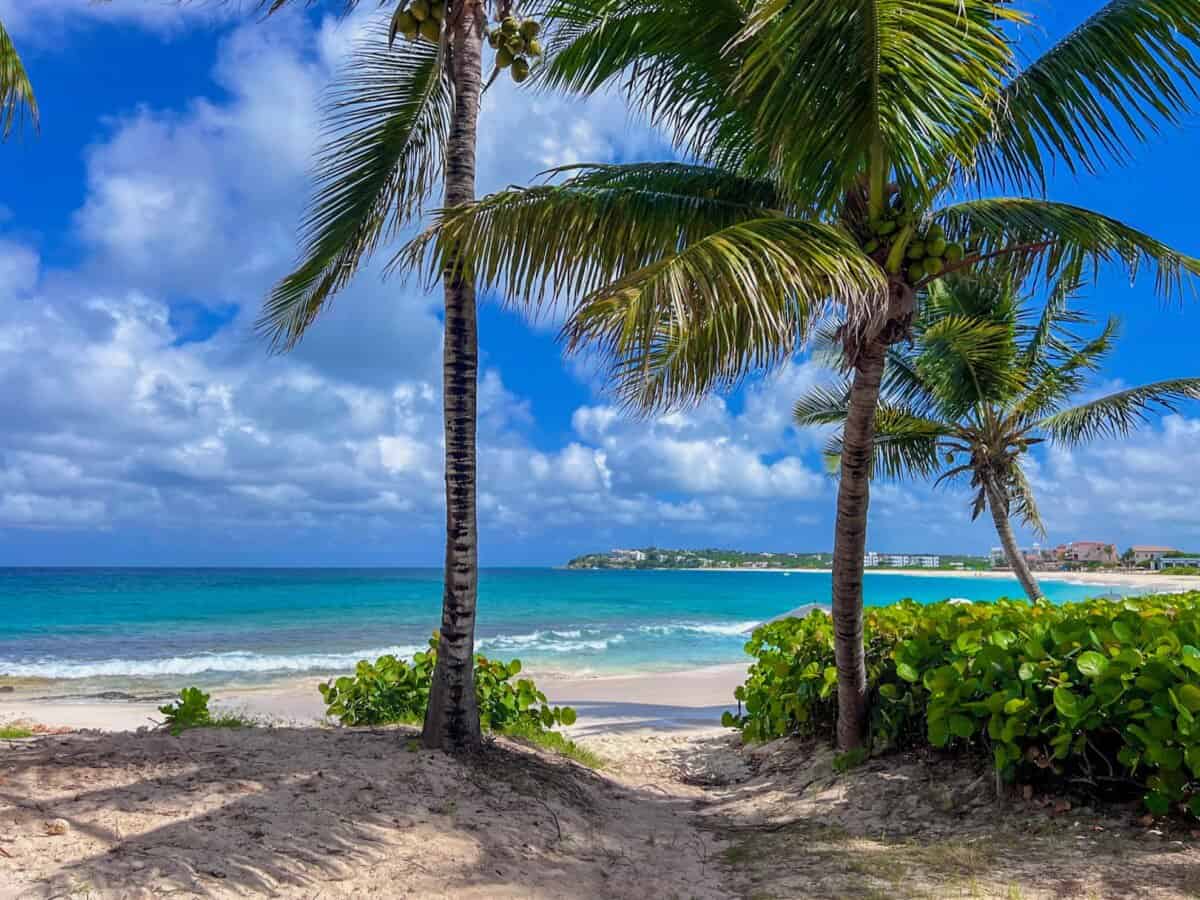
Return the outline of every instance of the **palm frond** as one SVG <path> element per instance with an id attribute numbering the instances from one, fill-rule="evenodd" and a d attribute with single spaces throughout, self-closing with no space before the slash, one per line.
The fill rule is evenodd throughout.
<path id="1" fill-rule="evenodd" d="M 743 26 L 751 3 L 733 0 L 550 0 L 545 10 L 550 27 L 546 40 L 546 63 L 537 70 L 537 80 L 547 87 L 588 94 L 618 83 L 634 107 L 670 134 L 674 143 L 699 160 L 728 167 L 765 169 L 766 157 L 755 141 L 744 107 L 734 102 L 728 91 L 738 70 L 738 58 L 728 44 Z"/>
<path id="2" fill-rule="evenodd" d="M 624 402 L 645 411 L 691 402 L 709 391 L 732 388 L 751 372 L 766 369 L 791 355 L 835 299 L 852 318 L 874 315 L 882 306 L 886 284 L 878 265 L 860 252 L 851 238 L 836 227 L 793 219 L 763 218 L 734 224 L 701 238 L 676 253 L 633 272 L 585 297 L 563 329 L 570 350 L 595 347 L 615 362 L 611 375 Z"/>
<path id="3" fill-rule="evenodd" d="M 645 267 L 672 256 L 697 241 L 734 224 L 783 214 L 759 203 L 774 199 L 771 184 L 700 166 L 635 164 L 626 166 L 590 166 L 577 169 L 565 184 L 508 189 L 488 196 L 474 204 L 437 213 L 433 226 L 402 249 L 392 264 L 402 268 L 418 267 L 424 261 L 430 274 L 440 271 L 451 252 L 461 254 L 481 288 L 498 288 L 508 302 L 525 304 L 536 309 L 549 299 L 572 305 L 585 295 Z"/>
<path id="4" fill-rule="evenodd" d="M 1043 190 L 1050 165 L 1061 162 L 1070 171 L 1096 172 L 1111 162 L 1124 163 L 1130 158 L 1130 142 L 1145 142 L 1165 124 L 1178 125 L 1195 106 L 1200 69 L 1195 53 L 1200 43 L 1200 6 L 1193 0 L 1112 0 L 1010 82 L 997 100 L 996 132 L 981 147 L 976 169 L 985 181 Z"/>
<path id="5" fill-rule="evenodd" d="M 849 381 L 836 385 L 813 385 L 795 403 L 793 409 L 793 417 L 795 424 L 801 427 L 820 425 L 844 424 L 848 414 L 850 387 Z"/>
<path id="6" fill-rule="evenodd" d="M 1015 270 L 1039 272 L 1049 283 L 1064 277 L 1079 278 L 1090 268 L 1094 273 L 1101 263 L 1120 263 L 1133 279 L 1143 265 L 1154 269 L 1156 289 L 1163 296 L 1172 297 L 1182 293 L 1185 283 L 1195 291 L 1195 278 L 1200 275 L 1200 260 L 1181 254 L 1160 241 L 1116 219 L 1077 206 L 1025 198 L 996 198 L 967 201 L 946 207 L 935 215 L 952 242 L 964 242 L 972 250 L 963 265 L 979 265 L 974 261 L 981 258 Z"/>
<path id="7" fill-rule="evenodd" d="M 19 126 L 27 112 L 35 128 L 38 124 L 38 107 L 31 83 L 18 53 L 7 31 L 0 21 L 0 139 L 7 139 L 14 127 Z"/>
<path id="8" fill-rule="evenodd" d="M 790 180 L 809 188 L 822 207 L 837 200 L 862 172 L 865 149 L 877 145 L 902 181 L 915 180 L 920 191 L 928 193 L 928 180 L 945 176 L 947 157 L 967 167 L 990 126 L 989 106 L 1012 69 L 1012 55 L 1003 25 L 1025 20 L 1007 4 L 970 0 L 862 0 L 832 4 L 824 0 L 765 0 L 757 5 L 735 45 L 745 58 L 733 91 L 753 112 L 757 134 L 768 137 L 777 154 L 779 168 Z"/>
<path id="9" fill-rule="evenodd" d="M 876 411 L 875 433 L 871 477 L 885 477 L 895 479 L 932 477 L 941 467 L 938 445 L 940 440 L 954 433 L 956 428 L 953 424 L 927 418 L 910 409 L 882 403 Z M 825 456 L 841 458 L 842 439 L 840 431 L 828 441 L 824 450 Z M 797 415 L 798 424 L 805 424 Z M 846 417 L 843 408 L 842 421 Z"/>
<path id="10" fill-rule="evenodd" d="M 1082 312 L 1070 309 L 1068 305 L 1079 289 L 1078 282 L 1070 278 L 1063 278 L 1056 283 L 1048 296 L 1036 326 L 1030 331 L 1021 351 L 1020 358 L 1022 367 L 1029 371 L 1034 371 L 1045 366 L 1053 366 L 1054 362 L 1070 352 L 1069 340 L 1064 338 L 1064 330 L 1069 326 L 1089 322 L 1091 318 Z"/>
<path id="11" fill-rule="evenodd" d="M 301 227 L 304 249 L 299 266 L 272 290 L 258 324 L 274 346 L 286 349 L 295 345 L 332 295 L 344 288 L 379 244 L 410 220 L 439 182 L 454 93 L 437 45 L 411 41 L 392 51 L 388 46 L 388 22 L 375 23 L 330 91 L 325 110 L 325 142 L 316 162 L 317 185 Z"/>
<path id="12" fill-rule="evenodd" d="M 946 416 L 958 417 L 977 404 L 1012 397 L 1023 387 L 1023 373 L 1014 365 L 1015 347 L 1011 327 L 964 315 L 954 315 L 945 317 L 923 330 L 917 369 L 921 381 L 937 399 L 939 407 Z"/>
<path id="13" fill-rule="evenodd" d="M 1058 410 L 1072 396 L 1085 388 L 1090 374 L 1098 371 L 1102 363 L 1114 350 L 1119 331 L 1119 320 L 1111 316 L 1101 332 L 1089 340 L 1075 342 L 1074 346 L 1063 346 L 1066 352 L 1051 365 L 1043 365 L 1031 371 L 1032 380 L 1022 396 L 1012 405 L 1012 421 L 1024 429 Z"/>
<path id="14" fill-rule="evenodd" d="M 1176 411 L 1181 402 L 1192 399 L 1200 399 L 1200 378 L 1183 378 L 1163 381 L 1124 390 L 1057 413 L 1039 422 L 1038 427 L 1046 432 L 1056 444 L 1071 446 L 1104 437 L 1123 437 L 1148 420 L 1153 411 Z"/>
<path id="15" fill-rule="evenodd" d="M 1046 529 L 1038 508 L 1032 487 L 1019 464 L 1015 460 L 1008 469 L 1005 483 L 1001 489 L 1007 492 L 1010 515 L 1017 515 L 1025 525 L 1034 529 L 1040 536 L 1045 537 Z"/>

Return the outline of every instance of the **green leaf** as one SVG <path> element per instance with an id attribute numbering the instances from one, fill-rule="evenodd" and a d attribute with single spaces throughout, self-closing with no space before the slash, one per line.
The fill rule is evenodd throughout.
<path id="1" fill-rule="evenodd" d="M 1185 683 L 1178 688 L 1178 697 L 1181 704 L 1190 712 L 1200 712 L 1200 687 L 1189 683 Z"/>
<path id="2" fill-rule="evenodd" d="M 973 720 L 965 716 L 956 714 L 949 717 L 947 724 L 951 733 L 957 737 L 965 739 L 971 737 L 975 730 L 975 724 Z"/>
<path id="3" fill-rule="evenodd" d="M 1062 717 L 1068 720 L 1074 720 L 1080 717 L 1080 706 L 1078 697 L 1070 689 L 1063 687 L 1056 687 L 1053 692 L 1053 700 L 1056 709 Z"/>
<path id="4" fill-rule="evenodd" d="M 1102 677 L 1108 668 L 1108 660 L 1102 655 L 1094 651 L 1086 651 L 1077 658 L 1076 664 L 1082 674 L 1090 678 L 1095 679 Z"/>
<path id="5" fill-rule="evenodd" d="M 916 683 L 920 681 L 920 673 L 911 665 L 905 662 L 898 662 L 896 668 L 897 674 L 905 680 L 911 683 Z"/>

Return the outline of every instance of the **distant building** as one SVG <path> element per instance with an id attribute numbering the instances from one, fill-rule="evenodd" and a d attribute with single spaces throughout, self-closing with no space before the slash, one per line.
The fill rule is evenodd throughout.
<path id="1" fill-rule="evenodd" d="M 1133 563 L 1138 564 L 1158 560 L 1166 554 L 1180 552 L 1177 548 L 1149 545 L 1134 545 L 1130 549 L 1133 555 Z"/>
<path id="2" fill-rule="evenodd" d="M 939 568 L 941 564 L 941 560 L 940 556 L 934 555 L 920 555 L 911 557 L 911 561 L 910 565 L 926 568 Z"/>
<path id="3" fill-rule="evenodd" d="M 1161 556 L 1151 561 L 1152 568 L 1160 571 L 1164 569 L 1173 567 L 1200 568 L 1200 556 Z"/>
<path id="4" fill-rule="evenodd" d="M 1118 561 L 1115 545 L 1110 543 L 1094 541 L 1078 541 L 1059 546 L 1055 550 L 1055 555 L 1058 560 L 1067 563 L 1087 563 L 1114 564 Z"/>
<path id="5" fill-rule="evenodd" d="M 864 556 L 864 567 L 878 567 L 880 564 L 880 555 L 876 552 L 867 552 Z"/>
<path id="6" fill-rule="evenodd" d="M 640 550 L 626 549 L 613 549 L 610 555 L 616 559 L 640 562 L 646 560 L 646 553 Z"/>

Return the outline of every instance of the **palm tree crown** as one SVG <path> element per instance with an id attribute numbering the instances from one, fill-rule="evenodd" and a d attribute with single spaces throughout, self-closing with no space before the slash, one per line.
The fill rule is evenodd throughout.
<path id="1" fill-rule="evenodd" d="M 1015 517 L 1044 536 L 1045 528 L 1023 465 L 1031 447 L 1047 441 L 1065 447 L 1076 447 L 1099 438 L 1124 436 L 1146 421 L 1153 411 L 1174 410 L 1180 401 L 1200 397 L 1200 377 L 1179 378 L 1128 388 L 1074 405 L 1069 405 L 1087 391 L 1117 343 L 1118 321 L 1111 318 L 1095 336 L 1083 337 L 1077 331 L 1091 320 L 1070 306 L 1078 287 L 1066 281 L 1054 289 L 1039 316 L 1033 317 L 1031 297 L 1021 293 L 1018 277 L 955 275 L 933 286 L 914 325 L 912 343 L 889 348 L 876 420 L 874 475 L 895 478 L 933 478 L 937 484 L 967 481 L 973 490 L 972 519 L 990 507 L 994 517 Z M 796 403 L 795 418 L 798 425 L 842 425 L 846 420 L 849 385 L 813 388 Z M 836 432 L 826 448 L 830 456 L 840 456 L 842 439 Z"/>

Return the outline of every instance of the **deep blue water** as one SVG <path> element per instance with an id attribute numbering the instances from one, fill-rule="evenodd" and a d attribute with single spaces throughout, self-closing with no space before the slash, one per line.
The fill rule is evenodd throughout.
<path id="1" fill-rule="evenodd" d="M 315 569 L 0 569 L 0 674 L 31 677 L 214 682 L 306 672 L 334 672 L 385 652 L 406 654 L 422 646 L 440 617 L 441 572 L 434 569 L 351 570 Z M 555 569 L 488 569 L 481 574 L 478 634 L 480 652 L 572 672 L 606 672 L 679 668 L 741 661 L 747 632 L 753 625 L 807 603 L 829 603 L 830 575 L 821 573 L 574 571 Z M 925 602 L 957 597 L 980 601 L 1021 594 L 1015 581 L 868 574 L 865 585 L 867 603 L 877 605 L 909 597 Z M 1046 581 L 1042 586 L 1054 601 L 1077 599 L 1106 590 Z"/>

